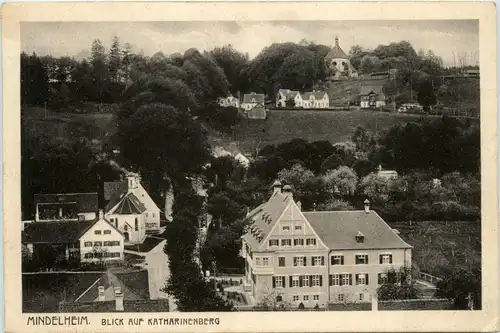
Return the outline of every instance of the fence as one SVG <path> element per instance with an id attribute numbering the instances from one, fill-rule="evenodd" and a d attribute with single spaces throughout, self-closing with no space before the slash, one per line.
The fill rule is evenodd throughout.
<path id="1" fill-rule="evenodd" d="M 419 271 L 418 274 L 418 279 L 429 283 L 435 286 L 438 282 L 442 281 L 443 279 L 429 274 L 424 272 Z"/>
<path id="2" fill-rule="evenodd" d="M 451 300 L 447 299 L 416 299 L 412 300 L 402 300 L 380 301 L 378 303 L 378 311 L 403 310 L 447 310 L 451 309 L 452 305 Z"/>

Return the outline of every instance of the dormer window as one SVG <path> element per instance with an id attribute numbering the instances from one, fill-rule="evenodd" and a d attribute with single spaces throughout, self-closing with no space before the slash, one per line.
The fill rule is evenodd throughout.
<path id="1" fill-rule="evenodd" d="M 357 243 L 364 243 L 364 238 L 365 238 L 363 234 L 360 232 L 359 231 L 355 237 Z"/>

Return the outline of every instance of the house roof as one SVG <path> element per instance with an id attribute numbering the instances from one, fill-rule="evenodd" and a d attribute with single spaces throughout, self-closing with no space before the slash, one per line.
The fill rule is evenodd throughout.
<path id="1" fill-rule="evenodd" d="M 264 94 L 252 93 L 248 93 L 250 94 L 244 94 L 243 98 L 243 102 L 246 103 L 252 103 L 254 102 L 253 99 L 255 99 L 255 102 L 259 103 L 264 104 L 265 102 L 265 98 Z"/>
<path id="2" fill-rule="evenodd" d="M 328 53 L 326 57 L 331 58 L 341 58 L 348 59 L 348 57 L 344 51 L 343 51 L 339 45 L 338 38 L 335 38 L 335 44 L 332 48 L 330 52 Z"/>
<path id="3" fill-rule="evenodd" d="M 108 192 L 109 197 L 110 197 L 108 202 L 105 207 L 105 212 L 109 211 L 118 204 L 123 197 L 127 192 L 128 188 L 128 186 L 127 182 L 123 181 L 121 182 L 113 182 L 116 183 L 120 183 L 118 184 L 108 185 L 108 189 L 111 190 L 111 188 L 116 188 L 115 192 L 109 193 Z M 106 193 L 105 191 L 105 195 L 106 197 Z M 105 189 L 106 192 L 106 187 Z M 105 185 L 106 186 L 106 182 Z"/>
<path id="4" fill-rule="evenodd" d="M 360 91 L 360 95 L 368 95 L 373 92 L 374 93 L 377 95 L 382 95 L 383 93 L 382 86 L 378 86 L 377 85 L 373 86 L 362 86 Z"/>
<path id="5" fill-rule="evenodd" d="M 35 207 L 37 204 L 60 203 L 76 203 L 77 209 L 79 213 L 86 212 L 97 212 L 99 208 L 98 207 L 98 193 L 60 193 L 56 194 L 35 194 L 34 197 Z"/>
<path id="6" fill-rule="evenodd" d="M 122 198 L 115 209 L 110 213 L 114 214 L 129 215 L 140 214 L 144 212 L 146 208 L 142 202 L 132 193 L 128 193 Z"/>
<path id="7" fill-rule="evenodd" d="M 402 240 L 390 226 L 374 211 L 367 212 L 363 211 L 336 211 L 314 212 L 304 212 L 303 214 L 310 223 L 318 235 L 328 248 L 333 250 L 354 249 L 378 249 L 401 248 L 411 248 L 411 246 Z M 359 232 L 364 235 L 364 242 L 360 243 L 356 242 L 356 236 Z"/>
<path id="8" fill-rule="evenodd" d="M 300 94 L 299 91 L 295 91 L 288 89 L 279 89 L 278 93 L 280 93 L 285 96 L 286 99 L 293 99 L 298 95 L 296 94 Z"/>
<path id="9" fill-rule="evenodd" d="M 39 243 L 62 244 L 77 242 L 81 236 L 93 225 L 97 222 L 98 218 L 94 220 L 67 222 L 36 222 L 28 224 L 22 232 L 22 243 Z"/>
<path id="10" fill-rule="evenodd" d="M 302 97 L 305 101 L 306 100 L 310 99 L 310 96 L 313 95 L 315 99 L 322 99 L 327 93 L 324 91 L 314 91 L 312 92 L 307 92 L 303 93 Z"/>
<path id="11" fill-rule="evenodd" d="M 268 201 L 262 204 L 250 212 L 247 217 L 253 222 L 249 227 L 249 231 L 243 236 L 244 240 L 253 248 L 257 248 L 261 244 L 251 232 L 253 226 L 254 230 L 260 231 L 263 240 L 282 214 L 291 198 L 292 197 L 279 192 L 275 192 Z"/>

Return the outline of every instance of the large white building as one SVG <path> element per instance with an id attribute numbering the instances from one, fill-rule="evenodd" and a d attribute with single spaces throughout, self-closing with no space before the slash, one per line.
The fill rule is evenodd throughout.
<path id="1" fill-rule="evenodd" d="M 365 202 L 365 209 L 357 211 L 323 211 L 303 212 L 299 203 L 295 202 L 289 186 L 282 187 L 280 182 L 275 182 L 273 193 L 269 200 L 251 211 L 248 216 L 251 221 L 248 231 L 242 238 L 242 255 L 245 259 L 245 287 L 251 291 L 257 302 L 270 297 L 275 297 L 277 302 L 288 302 L 297 307 L 301 303 L 306 307 L 325 307 L 332 303 L 343 303 L 370 302 L 378 287 L 388 279 L 388 270 L 411 266 L 412 247 L 402 240 L 397 233 L 374 211 L 370 210 L 369 203 Z"/>

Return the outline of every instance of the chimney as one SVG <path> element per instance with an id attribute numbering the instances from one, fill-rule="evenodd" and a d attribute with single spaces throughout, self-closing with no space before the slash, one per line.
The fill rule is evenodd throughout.
<path id="1" fill-rule="evenodd" d="M 99 219 L 103 219 L 104 217 L 104 212 L 101 208 L 99 211 Z"/>
<path id="2" fill-rule="evenodd" d="M 98 289 L 98 301 L 100 302 L 105 301 L 105 290 L 104 286 L 99 286 Z"/>
<path id="3" fill-rule="evenodd" d="M 337 36 L 335 38 L 335 46 L 339 46 L 339 40 Z"/>
<path id="4" fill-rule="evenodd" d="M 137 188 L 137 178 L 135 174 L 130 173 L 127 175 L 128 191 L 130 192 L 132 190 Z"/>
<path id="5" fill-rule="evenodd" d="M 120 287 L 115 287 L 114 289 L 115 297 L 116 311 L 124 311 L 124 309 L 123 300 L 124 296 L 122 292 Z"/>
<path id="6" fill-rule="evenodd" d="M 287 195 L 286 196 L 291 198 L 292 199 L 293 199 L 293 195 L 291 186 L 289 185 L 285 185 L 283 188 L 283 194 Z"/>
<path id="7" fill-rule="evenodd" d="M 276 193 L 281 193 L 282 189 L 282 185 L 280 181 L 278 180 L 276 180 L 273 184 L 273 196 Z"/>
<path id="8" fill-rule="evenodd" d="M 367 212 L 367 215 L 370 211 L 370 202 L 367 198 L 364 202 L 364 208 L 366 214 Z"/>
<path id="9" fill-rule="evenodd" d="M 299 201 L 296 203 L 299 209 L 300 211 L 301 209 L 301 202 Z"/>

